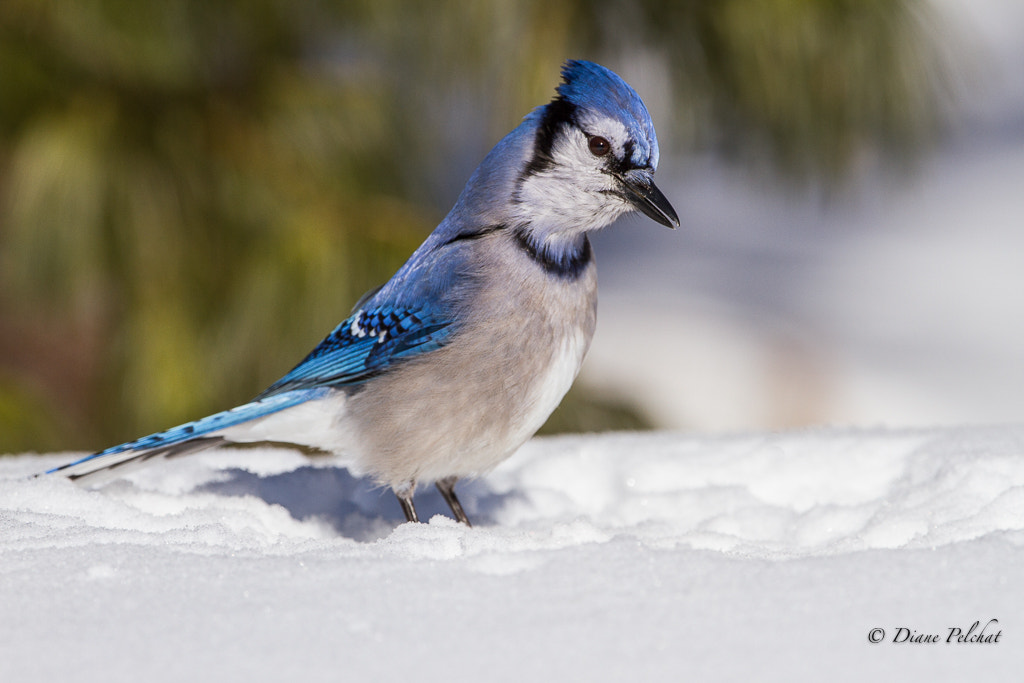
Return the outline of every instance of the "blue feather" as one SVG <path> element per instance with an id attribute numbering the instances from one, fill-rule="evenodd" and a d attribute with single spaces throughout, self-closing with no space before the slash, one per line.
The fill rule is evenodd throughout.
<path id="1" fill-rule="evenodd" d="M 384 305 L 366 310 L 360 309 L 337 327 L 296 367 L 257 397 L 266 398 L 297 389 L 328 387 L 336 388 L 360 383 L 385 370 L 394 363 L 440 348 L 447 342 L 453 330 L 450 321 L 437 319 L 427 307 L 403 307 Z"/>
<path id="2" fill-rule="evenodd" d="M 46 474 L 72 469 L 79 465 L 102 458 L 130 452 L 151 451 L 155 449 L 166 449 L 199 439 L 214 432 L 231 427 L 290 408 L 310 400 L 318 398 L 325 394 L 326 390 L 298 390 L 255 400 L 247 404 L 132 441 L 115 446 L 59 467 L 49 470 Z"/>
<path id="3" fill-rule="evenodd" d="M 250 403 L 98 452 L 47 472 L 60 472 L 74 478 L 136 461 L 205 448 L 225 441 L 213 433 L 324 397 L 333 389 L 362 382 L 383 371 L 395 363 L 439 348 L 447 342 L 454 328 L 448 321 L 439 320 L 425 307 L 380 306 L 359 310 L 336 328 L 295 368 Z"/>
<path id="4" fill-rule="evenodd" d="M 564 98 L 589 116 L 597 114 L 617 120 L 627 127 L 633 147 L 630 151 L 629 160 L 635 165 L 656 168 L 659 160 L 659 149 L 653 123 L 642 101 L 636 91 L 612 71 L 600 65 L 588 61 L 568 60 L 562 70 L 563 82 L 556 88 L 560 98 Z"/>

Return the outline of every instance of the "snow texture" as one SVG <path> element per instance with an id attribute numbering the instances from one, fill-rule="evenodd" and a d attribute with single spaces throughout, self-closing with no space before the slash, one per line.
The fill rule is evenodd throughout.
<path id="1" fill-rule="evenodd" d="M 1 458 L 0 469 L 0 681 L 357 681 L 690 680 L 712 681 L 1017 680 L 1024 663 L 1024 586 L 1024 426 L 902 431 L 821 431 L 705 437 L 665 433 L 567 437 L 534 440 L 488 477 L 459 486 L 462 499 L 476 527 L 468 529 L 443 516 L 444 504 L 433 490 L 422 490 L 417 500 L 427 524 L 403 524 L 394 496 L 350 475 L 330 459 L 308 460 L 290 451 L 261 448 L 211 451 L 134 472 L 97 490 L 84 489 L 58 476 L 28 477 L 74 457 L 68 454 Z M 951 628 L 966 630 L 977 620 L 998 643 L 945 643 Z M 940 638 L 938 643 L 893 643 L 899 628 Z M 883 643 L 868 643 L 873 628 L 886 629 Z"/>

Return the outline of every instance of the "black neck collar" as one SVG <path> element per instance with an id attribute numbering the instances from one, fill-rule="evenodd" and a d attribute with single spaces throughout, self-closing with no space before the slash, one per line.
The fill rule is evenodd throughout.
<path id="1" fill-rule="evenodd" d="M 537 245 L 534 240 L 524 228 L 514 229 L 513 234 L 517 243 L 529 257 L 551 275 L 570 280 L 576 280 L 593 260 L 591 244 L 586 234 L 580 235 L 575 245 L 567 248 L 559 253 L 554 251 L 548 245 Z"/>

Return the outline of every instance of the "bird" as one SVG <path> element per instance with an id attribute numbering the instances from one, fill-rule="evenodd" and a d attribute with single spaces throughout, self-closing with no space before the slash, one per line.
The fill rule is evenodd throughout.
<path id="1" fill-rule="evenodd" d="M 510 456 L 542 426 L 574 382 L 595 332 L 597 304 L 596 267 L 589 234 L 636 210 L 670 229 L 680 226 L 675 209 L 652 180 L 660 157 L 653 120 L 636 91 L 610 69 L 589 61 L 567 60 L 552 101 L 533 110 L 486 155 L 445 217 L 388 282 L 360 298 L 349 315 L 288 373 L 246 404 L 106 449 L 47 471 L 85 484 L 118 476 L 124 467 L 183 455 L 221 445 L 269 441 L 345 455 L 357 472 L 394 491 L 407 522 L 419 522 L 413 496 L 419 486 L 434 482 L 458 522 L 471 524 L 454 490 L 457 481 L 483 475 Z"/>

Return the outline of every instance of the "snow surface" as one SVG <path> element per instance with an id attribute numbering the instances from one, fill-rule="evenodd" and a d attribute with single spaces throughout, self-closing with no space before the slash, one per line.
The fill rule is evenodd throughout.
<path id="1" fill-rule="evenodd" d="M 308 460 L 287 450 L 220 450 L 152 466 L 92 491 L 58 477 L 26 478 L 73 455 L 0 457 L 0 681 L 353 681 L 692 680 L 709 681 L 1018 680 L 1024 661 L 1024 586 L 1024 426 L 895 431 L 828 430 L 707 437 L 660 433 L 535 439 L 488 477 L 461 485 L 460 495 L 477 527 L 468 529 L 441 515 L 443 503 L 431 489 L 417 498 L 428 524 L 403 524 L 393 496 L 354 478 L 330 459 Z M 986 633 L 1001 632 L 1000 643 L 945 643 L 949 629 L 993 620 Z M 940 636 L 942 643 L 891 643 L 898 627 Z M 872 628 L 886 629 L 884 643 L 867 642 Z"/>

